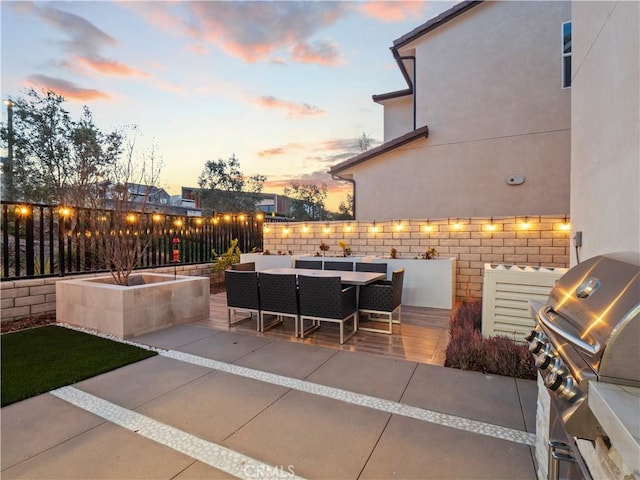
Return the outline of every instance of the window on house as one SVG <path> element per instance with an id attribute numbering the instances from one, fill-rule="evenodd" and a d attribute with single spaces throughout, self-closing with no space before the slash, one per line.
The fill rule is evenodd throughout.
<path id="1" fill-rule="evenodd" d="M 572 45 L 572 22 L 564 22 L 562 25 L 562 66 L 563 88 L 567 88 L 571 87 L 571 67 Z"/>

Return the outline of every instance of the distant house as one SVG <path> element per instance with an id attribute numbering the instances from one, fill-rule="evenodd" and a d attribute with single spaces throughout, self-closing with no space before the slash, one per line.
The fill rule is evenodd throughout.
<path id="1" fill-rule="evenodd" d="M 407 85 L 405 89 L 373 96 L 373 100 L 384 107 L 384 143 L 332 167 L 328 173 L 354 183 L 355 215 L 358 220 L 383 220 L 407 218 L 539 215 L 568 213 L 570 196 L 571 124 L 570 88 L 566 88 L 564 72 L 572 57 L 564 52 L 563 33 L 571 24 L 571 2 L 462 2 L 394 41 L 391 52 Z"/>
<path id="2" fill-rule="evenodd" d="M 255 209 L 257 211 L 261 211 L 270 216 L 275 217 L 287 217 L 290 215 L 292 202 L 291 198 L 281 195 L 273 193 L 266 193 L 263 192 L 251 195 L 257 198 Z M 182 199 L 193 201 L 196 208 L 201 209 L 202 205 L 199 193 L 202 189 L 194 187 L 182 187 Z M 242 195 L 244 192 L 229 192 L 230 195 Z"/>

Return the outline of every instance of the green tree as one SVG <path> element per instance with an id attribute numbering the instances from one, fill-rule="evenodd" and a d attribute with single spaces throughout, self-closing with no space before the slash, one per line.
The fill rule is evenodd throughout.
<path id="1" fill-rule="evenodd" d="M 4 124 L 1 130 L 2 146 L 7 146 L 10 132 L 13 140 L 13 175 L 16 200 L 50 203 L 85 205 L 97 182 L 104 177 L 104 170 L 121 154 L 122 137 L 117 131 L 104 135 L 95 125 L 90 110 L 85 105 L 80 121 L 74 122 L 63 106 L 65 98 L 51 91 L 37 92 L 33 89 L 27 89 L 24 97 L 12 100 L 13 121 L 11 131 Z"/>
<path id="2" fill-rule="evenodd" d="M 353 208 L 354 204 L 353 200 L 353 196 L 350 192 L 346 196 L 345 200 L 341 201 L 338 208 L 338 213 L 333 216 L 337 220 L 348 220 L 353 219 Z"/>
<path id="3" fill-rule="evenodd" d="M 327 194 L 327 188 L 326 184 L 317 185 L 315 184 L 301 184 L 294 181 L 290 187 L 284 188 L 284 194 L 292 199 L 291 215 L 297 220 L 301 221 L 308 220 L 325 220 L 327 216 L 325 205 Z"/>
<path id="4" fill-rule="evenodd" d="M 199 196 L 205 214 L 210 214 L 214 211 L 227 212 L 246 212 L 255 211 L 260 200 L 260 195 L 267 177 L 263 175 L 244 176 L 240 168 L 240 163 L 236 156 L 232 155 L 228 160 L 221 159 L 217 161 L 211 160 L 206 162 L 203 170 L 198 179 L 198 183 L 201 189 Z"/>

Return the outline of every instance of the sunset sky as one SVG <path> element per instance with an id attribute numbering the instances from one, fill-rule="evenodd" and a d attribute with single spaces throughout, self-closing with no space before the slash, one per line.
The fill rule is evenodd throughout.
<path id="1" fill-rule="evenodd" d="M 358 137 L 365 133 L 377 146 L 383 138 L 383 108 L 371 100 L 372 95 L 407 88 L 389 50 L 392 41 L 457 3 L 398 1 L 344 2 L 303 1 L 261 2 L 245 1 L 149 2 L 111 1 L 11 2 L 1 1 L 1 99 L 23 97 L 24 88 L 51 89 L 64 96 L 72 116 L 78 119 L 82 105 L 88 105 L 99 128 L 107 131 L 129 124 L 138 125 L 141 150 L 155 146 L 164 163 L 160 183 L 170 194 L 180 194 L 180 186 L 195 186 L 206 161 L 237 155 L 244 174 L 268 176 L 264 191 L 278 193 L 292 182 L 327 184 L 330 190 L 328 207 L 334 211 L 352 187 L 332 181 L 327 172 L 330 166 L 360 153 Z M 5 108 L 1 120 L 6 123 Z"/>

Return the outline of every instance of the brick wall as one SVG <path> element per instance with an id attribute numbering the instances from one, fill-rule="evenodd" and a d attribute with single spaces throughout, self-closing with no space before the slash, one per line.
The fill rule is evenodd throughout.
<path id="1" fill-rule="evenodd" d="M 366 255 L 389 256 L 391 248 L 396 248 L 399 257 L 419 257 L 430 247 L 435 248 L 441 257 L 453 257 L 457 259 L 456 298 L 461 299 L 470 297 L 481 298 L 484 267 L 484 263 L 493 263 L 556 267 L 569 267 L 570 234 L 567 217 L 563 216 L 548 216 L 492 218 L 459 218 L 373 222 L 343 221 L 339 222 L 279 223 L 265 224 L 264 248 L 273 254 L 290 251 L 294 254 L 314 254 L 320 251 L 319 246 L 322 241 L 330 246 L 327 255 L 340 255 L 342 251 L 337 243 L 343 239 L 352 250 L 352 255 Z"/>
<path id="2" fill-rule="evenodd" d="M 56 283 L 61 280 L 105 276 L 105 273 L 99 274 L 76 275 L 72 276 L 10 281 L 0 283 L 1 318 L 2 322 L 33 316 L 55 313 L 56 309 Z M 210 276 L 211 264 L 203 264 L 199 265 L 190 265 L 178 266 L 176 270 L 179 275 L 204 276 Z M 144 272 L 163 273 L 174 273 L 174 267 L 165 267 L 154 269 L 145 269 Z"/>

